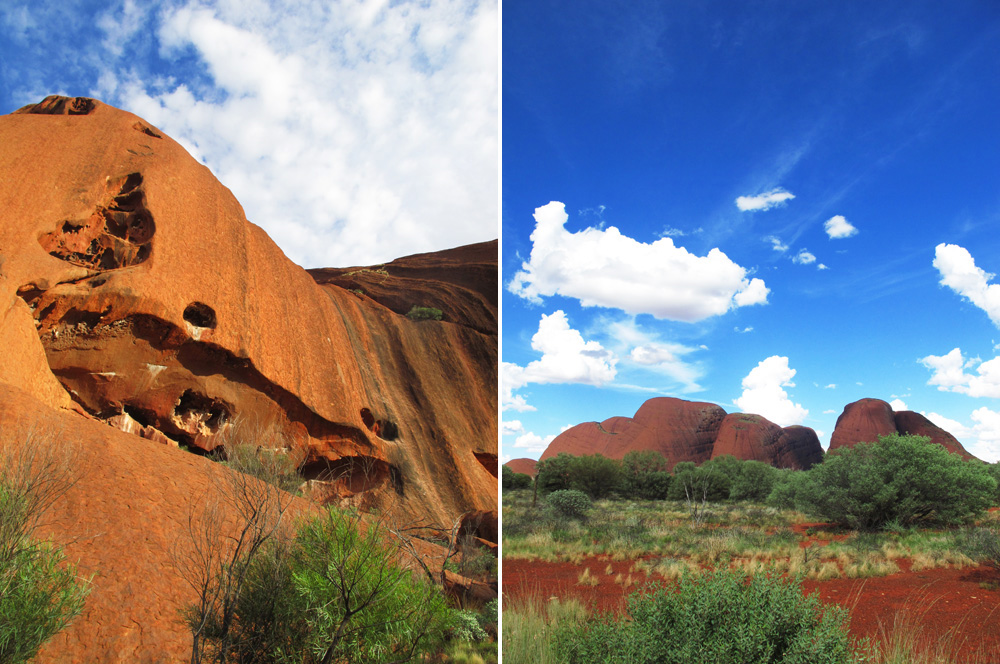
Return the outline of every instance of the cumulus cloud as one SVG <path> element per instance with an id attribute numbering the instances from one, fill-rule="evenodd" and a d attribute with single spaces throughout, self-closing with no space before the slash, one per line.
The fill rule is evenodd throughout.
<path id="1" fill-rule="evenodd" d="M 561 295 L 578 299 L 585 306 L 596 306 L 620 309 L 632 315 L 647 313 L 657 318 L 693 322 L 724 313 L 738 307 L 766 303 L 769 290 L 760 278 L 747 279 L 748 271 L 732 261 L 717 247 L 701 258 L 676 245 L 671 238 L 665 237 L 652 243 L 643 243 L 623 235 L 614 226 L 603 229 L 590 227 L 578 232 L 568 232 L 565 227 L 568 216 L 562 203 L 552 202 L 535 210 L 536 227 L 530 237 L 533 243 L 530 258 L 507 286 L 510 292 L 538 304 L 543 296 Z"/>
<path id="2" fill-rule="evenodd" d="M 796 198 L 793 194 L 782 188 L 778 187 L 768 192 L 752 196 L 740 196 L 735 201 L 738 208 L 742 211 L 765 211 L 774 207 L 784 205 L 787 201 Z"/>
<path id="3" fill-rule="evenodd" d="M 991 463 L 1000 461 L 1000 412 L 994 411 L 986 407 L 982 407 L 973 411 L 970 416 L 973 424 L 969 425 L 933 412 L 928 413 L 922 412 L 932 422 L 957 438 L 970 453 L 983 460 Z"/>
<path id="4" fill-rule="evenodd" d="M 514 447 L 524 449 L 529 453 L 542 453 L 557 435 L 550 435 L 543 437 L 531 432 L 527 432 L 515 439 Z"/>
<path id="5" fill-rule="evenodd" d="M 939 390 L 964 394 L 974 397 L 985 397 L 1000 398 L 1000 356 L 982 362 L 978 357 L 965 360 L 960 348 L 956 348 L 942 356 L 929 355 L 919 360 L 922 364 L 933 372 L 927 384 L 937 386 Z M 976 374 L 968 373 L 965 370 L 975 368 Z"/>
<path id="6" fill-rule="evenodd" d="M 580 332 L 570 327 L 566 314 L 560 309 L 549 315 L 542 314 L 537 332 L 532 337 L 531 348 L 541 353 L 541 358 L 523 366 L 507 362 L 501 363 L 503 409 L 523 410 L 527 403 L 512 392 L 529 384 L 578 383 L 600 386 L 613 381 L 616 375 L 617 356 L 595 341 L 585 341 Z"/>
<path id="7" fill-rule="evenodd" d="M 788 426 L 802 423 L 808 415 L 808 410 L 792 401 L 783 387 L 795 387 L 791 381 L 797 371 L 790 368 L 787 357 L 771 356 L 760 362 L 742 381 L 743 394 L 733 402 L 743 412 L 761 415 L 781 426 Z"/>
<path id="8" fill-rule="evenodd" d="M 517 420 L 505 420 L 501 422 L 501 429 L 502 435 L 513 435 L 524 432 L 524 427 L 521 421 Z"/>
<path id="9" fill-rule="evenodd" d="M 143 117 L 164 130 L 210 168 L 241 202 L 250 220 L 263 227 L 293 261 L 309 267 L 377 263 L 408 254 L 496 238 L 498 167 L 498 6 L 489 0 L 432 0 L 416 3 L 302 1 L 294 3 L 181 2 L 145 14 L 135 0 L 127 0 L 121 12 L 104 14 L 97 23 L 105 35 L 105 56 L 94 93 Z M 122 51 L 121 44 L 140 28 L 173 76 L 166 79 Z"/>
<path id="10" fill-rule="evenodd" d="M 994 325 L 1000 327 L 1000 284 L 989 283 L 995 275 L 978 268 L 970 253 L 962 246 L 942 243 L 936 246 L 933 265 L 941 275 L 940 283 L 948 287 L 987 313 Z"/>
<path id="11" fill-rule="evenodd" d="M 842 215 L 835 215 L 825 222 L 824 227 L 827 234 L 830 239 L 842 239 L 850 237 L 859 233 L 858 229 L 854 226 Z"/>
<path id="12" fill-rule="evenodd" d="M 785 252 L 789 249 L 788 245 L 783 243 L 778 237 L 774 236 L 768 236 L 763 239 L 771 244 L 774 251 L 781 252 L 781 253 Z"/>
<path id="13" fill-rule="evenodd" d="M 797 255 L 792 258 L 792 261 L 797 264 L 801 264 L 803 265 L 810 264 L 816 262 L 816 256 L 811 253 L 805 249 L 801 249 Z"/>
<path id="14" fill-rule="evenodd" d="M 890 406 L 894 412 L 897 412 L 910 410 L 905 402 L 900 399 L 896 398 L 889 402 Z"/>

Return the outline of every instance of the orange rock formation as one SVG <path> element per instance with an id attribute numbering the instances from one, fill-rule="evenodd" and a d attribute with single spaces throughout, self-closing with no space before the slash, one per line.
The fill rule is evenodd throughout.
<path id="1" fill-rule="evenodd" d="M 134 115 L 90 99 L 51 97 L 0 119 L 0 340 L 0 384 L 17 387 L 16 409 L 5 409 L 8 424 L 22 413 L 59 421 L 68 435 L 92 439 L 103 454 L 101 480 L 88 491 L 85 484 L 74 490 L 63 536 L 82 536 L 73 519 L 105 538 L 78 552 L 83 569 L 100 570 L 102 591 L 45 661 L 141 661 L 158 646 L 173 654 L 177 639 L 176 609 L 183 594 L 166 569 L 162 548 L 175 538 L 182 504 L 197 498 L 189 471 L 211 462 L 175 448 L 180 444 L 201 455 L 216 448 L 220 435 L 237 417 L 270 422 L 292 436 L 307 458 L 303 471 L 311 495 L 327 502 L 351 502 L 365 508 L 392 507 L 401 517 L 448 524 L 468 512 L 496 514 L 497 500 L 497 242 L 406 258 L 380 267 L 307 271 L 291 263 L 261 229 L 248 221 L 232 193 L 178 144 Z M 442 320 L 411 320 L 405 315 L 413 305 L 441 309 Z M 111 562 L 125 551 L 135 558 L 133 572 Z M 117 603 L 123 613 L 109 619 Z"/>

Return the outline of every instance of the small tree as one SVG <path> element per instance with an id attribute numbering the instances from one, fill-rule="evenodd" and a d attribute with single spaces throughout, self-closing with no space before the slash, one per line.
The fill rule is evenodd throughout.
<path id="1" fill-rule="evenodd" d="M 877 443 L 863 443 L 851 448 L 840 448 L 827 455 L 823 462 L 808 471 L 808 479 L 797 491 L 796 500 L 801 510 L 852 528 L 872 530 L 894 521 L 904 526 L 924 522 L 950 525 L 964 522 L 981 515 L 992 502 L 997 489 L 996 482 L 983 463 L 966 460 L 921 436 L 893 434 L 881 437 Z"/>
<path id="2" fill-rule="evenodd" d="M 574 456 L 569 466 L 570 478 L 570 488 L 584 492 L 593 499 L 599 499 L 619 491 L 622 479 L 621 462 L 605 457 L 601 454 Z"/>
<path id="3" fill-rule="evenodd" d="M 34 657 L 42 645 L 80 614 L 89 590 L 87 583 L 78 581 L 75 568 L 64 563 L 61 549 L 51 544 L 35 540 L 32 534 L 54 502 L 64 495 L 80 477 L 80 461 L 74 445 L 55 440 L 54 435 L 36 428 L 31 428 L 15 441 L 9 440 L 0 450 L 0 664 L 24 663 Z"/>
<path id="4" fill-rule="evenodd" d="M 532 479 L 529 475 L 515 472 L 505 464 L 502 468 L 502 487 L 503 491 L 530 488 L 532 484 Z"/>
<path id="5" fill-rule="evenodd" d="M 567 453 L 560 453 L 556 456 L 541 460 L 536 464 L 536 486 L 543 495 L 549 492 L 571 488 L 570 483 L 572 475 L 571 470 L 574 457 Z"/>
<path id="6" fill-rule="evenodd" d="M 656 500 L 666 498 L 671 479 L 668 469 L 668 460 L 657 452 L 649 450 L 643 451 L 631 451 L 625 454 L 621 463 L 623 479 L 622 484 L 622 491 L 627 497 L 644 500 Z"/>

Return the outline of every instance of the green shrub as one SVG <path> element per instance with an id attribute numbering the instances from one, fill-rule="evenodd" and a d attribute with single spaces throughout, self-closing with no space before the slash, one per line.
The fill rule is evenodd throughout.
<path id="1" fill-rule="evenodd" d="M 748 460 L 741 463 L 738 474 L 732 481 L 730 489 L 730 498 L 734 500 L 744 500 L 762 502 L 769 496 L 777 479 L 777 469 L 768 464 L 753 460 Z"/>
<path id="2" fill-rule="evenodd" d="M 263 664 L 272 662 L 310 664 L 328 661 L 353 663 L 407 661 L 438 650 L 457 619 L 441 592 L 425 579 L 399 567 L 399 551 L 389 544 L 388 535 L 378 523 L 361 524 L 359 517 L 331 509 L 303 524 L 293 540 L 274 538 L 265 545 L 265 553 L 254 558 L 236 606 L 237 619 L 228 633 L 228 661 Z M 210 624 L 203 637 L 210 642 L 217 637 Z"/>
<path id="3" fill-rule="evenodd" d="M 466 641 L 482 641 L 487 639 L 488 635 L 480 624 L 476 613 L 468 610 L 458 610 L 454 612 L 455 625 L 452 628 L 452 633 L 455 638 Z"/>
<path id="4" fill-rule="evenodd" d="M 806 471 L 787 469 L 780 469 L 775 472 L 771 491 L 766 498 L 767 505 L 780 509 L 796 509 L 796 497 L 800 488 L 808 481 L 808 475 Z"/>
<path id="5" fill-rule="evenodd" d="M 592 506 L 591 500 L 584 492 L 571 489 L 552 492 L 546 499 L 547 503 L 560 515 L 571 518 L 581 518 Z"/>
<path id="6" fill-rule="evenodd" d="M 975 528 L 964 533 L 960 540 L 960 549 L 971 558 L 989 565 L 1000 570 L 1000 530 L 993 528 Z"/>
<path id="7" fill-rule="evenodd" d="M 543 494 L 570 488 L 571 472 L 574 456 L 567 453 L 559 453 L 556 457 L 540 460 L 536 466 L 536 481 L 538 485 L 539 492 Z"/>
<path id="8" fill-rule="evenodd" d="M 622 475 L 621 492 L 624 497 L 639 500 L 660 500 L 666 498 L 671 479 L 667 459 L 656 451 L 633 451 L 626 453 L 621 462 Z"/>
<path id="9" fill-rule="evenodd" d="M 735 571 L 722 568 L 699 576 L 683 575 L 676 589 L 664 587 L 650 592 L 639 592 L 630 596 L 626 620 L 610 614 L 562 630 L 557 638 L 562 657 L 569 664 L 621 663 L 638 664 L 764 663 L 827 664 L 852 662 L 852 644 L 847 632 L 848 613 L 844 608 L 823 606 L 817 595 L 803 596 L 798 582 L 760 573 L 748 578 Z"/>
<path id="10" fill-rule="evenodd" d="M 675 465 L 671 482 L 668 491 L 668 499 L 673 500 L 689 500 L 695 502 L 715 502 L 728 500 L 730 492 L 730 482 L 729 477 L 715 466 L 708 464 L 702 467 L 697 467 L 691 462 L 682 462 Z"/>
<path id="11" fill-rule="evenodd" d="M 808 479 L 796 492 L 796 502 L 799 509 L 824 519 L 856 529 L 875 530 L 892 521 L 903 527 L 918 523 L 956 524 L 970 520 L 984 513 L 997 491 L 996 481 L 983 463 L 968 461 L 923 437 L 892 434 L 880 437 L 878 443 L 863 443 L 851 448 L 840 448 L 825 456 L 825 460 L 808 471 Z"/>
<path id="12" fill-rule="evenodd" d="M 443 312 L 439 309 L 414 305 L 405 316 L 415 321 L 432 320 L 442 320 Z"/>
<path id="13" fill-rule="evenodd" d="M 505 464 L 502 468 L 502 487 L 503 491 L 531 488 L 532 479 L 529 475 L 515 472 Z"/>
<path id="14" fill-rule="evenodd" d="M 605 457 L 600 454 L 573 456 L 569 467 L 570 477 L 569 488 L 584 492 L 593 499 L 601 499 L 620 490 L 622 479 L 622 469 L 619 461 Z"/>

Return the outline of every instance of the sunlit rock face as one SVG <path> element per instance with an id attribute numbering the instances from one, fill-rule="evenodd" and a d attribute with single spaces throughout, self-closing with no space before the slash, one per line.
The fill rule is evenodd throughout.
<path id="1" fill-rule="evenodd" d="M 954 436 L 936 425 L 924 416 L 912 411 L 894 412 L 887 402 L 877 399 L 865 398 L 847 405 L 837 421 L 836 427 L 831 438 L 830 450 L 842 447 L 852 447 L 862 442 L 874 442 L 881 436 L 893 433 L 910 434 L 929 437 L 933 443 L 942 445 L 951 452 L 957 453 L 966 458 L 974 458 Z"/>
<path id="2" fill-rule="evenodd" d="M 822 459 L 822 448 L 813 429 L 795 426 L 783 428 L 758 415 L 750 414 L 728 414 L 718 405 L 702 402 L 693 402 L 667 397 L 659 397 L 645 401 L 633 418 L 613 417 L 600 423 L 592 422 L 576 425 L 556 437 L 541 456 L 543 460 L 563 452 L 578 455 L 598 453 L 610 458 L 620 459 L 630 451 L 650 450 L 660 453 L 668 460 L 670 468 L 680 462 L 687 461 L 699 464 L 722 455 L 731 455 L 741 459 L 761 461 L 782 468 L 807 468 Z"/>

